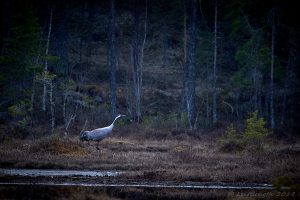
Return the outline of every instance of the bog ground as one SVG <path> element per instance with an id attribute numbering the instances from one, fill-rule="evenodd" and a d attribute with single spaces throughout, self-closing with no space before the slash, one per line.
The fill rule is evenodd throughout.
<path id="1" fill-rule="evenodd" d="M 161 140 L 147 139 L 139 139 L 119 137 L 110 137 L 100 142 L 98 150 L 95 142 L 85 143 L 80 142 L 77 137 L 69 138 L 67 141 L 56 136 L 52 136 L 34 141 L 28 140 L 6 140 L 1 142 L 0 151 L 0 166 L 3 168 L 28 168 L 73 169 L 114 170 L 127 172 L 119 178 L 126 179 L 149 180 L 194 181 L 203 182 L 259 183 L 274 183 L 278 177 L 289 177 L 294 178 L 299 177 L 300 161 L 300 146 L 296 143 L 291 144 L 283 141 L 279 142 L 270 140 L 264 144 L 263 148 L 256 151 L 252 149 L 227 153 L 222 149 L 217 141 L 204 137 L 198 137 L 186 136 L 185 140 L 179 139 L 165 139 Z"/>

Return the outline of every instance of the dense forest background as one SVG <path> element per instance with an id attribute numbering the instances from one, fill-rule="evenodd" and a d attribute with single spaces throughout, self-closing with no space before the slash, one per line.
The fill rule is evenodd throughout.
<path id="1" fill-rule="evenodd" d="M 154 0 L 98 1 L 94 0 L 78 1 L 35 1 L 7 0 L 1 2 L 0 61 L 0 106 L 1 132 L 7 135 L 14 133 L 33 137 L 54 132 L 78 134 L 82 128 L 100 127 L 110 123 L 118 113 L 126 114 L 131 120 L 123 121 L 124 125 L 167 129 L 173 131 L 192 130 L 199 134 L 227 126 L 231 123 L 242 129 L 250 113 L 257 111 L 259 116 L 265 118 L 268 129 L 277 134 L 296 134 L 299 127 L 300 96 L 299 90 L 299 24 L 297 16 L 298 9 L 295 1 L 223 0 L 176 0 L 170 1 Z"/>

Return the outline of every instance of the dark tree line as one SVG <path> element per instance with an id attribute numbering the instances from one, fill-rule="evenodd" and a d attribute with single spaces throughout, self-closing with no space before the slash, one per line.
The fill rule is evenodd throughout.
<path id="1" fill-rule="evenodd" d="M 184 0 L 164 1 L 153 0 L 103 1 L 22 1 L 14 0 L 1 2 L 0 81 L 1 94 L 0 103 L 1 122 L 26 129 L 33 133 L 35 127 L 48 125 L 53 131 L 62 126 L 67 136 L 70 126 L 80 127 L 84 124 L 91 126 L 108 121 L 120 112 L 127 114 L 140 123 L 158 120 L 162 127 L 167 125 L 163 122 L 171 121 L 170 127 L 181 127 L 195 130 L 199 128 L 243 122 L 251 112 L 257 111 L 268 123 L 268 127 L 277 132 L 291 132 L 297 130 L 299 117 L 299 66 L 299 26 L 296 20 L 297 11 L 294 2 L 282 1 L 217 0 L 213 1 Z"/>

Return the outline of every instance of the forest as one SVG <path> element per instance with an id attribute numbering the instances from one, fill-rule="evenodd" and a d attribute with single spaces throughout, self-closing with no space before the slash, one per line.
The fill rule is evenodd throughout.
<path id="1" fill-rule="evenodd" d="M 300 177 L 299 164 L 300 152 L 299 133 L 300 123 L 299 63 L 300 32 L 297 3 L 290 0 L 144 0 L 52 0 L 6 0 L 1 2 L 0 43 L 0 167 L 80 169 L 117 169 L 129 171 L 122 179 L 166 180 L 229 182 L 257 182 L 280 183 L 282 179 L 299 187 L 300 182 L 294 181 Z M 85 131 L 107 126 L 112 123 L 118 114 L 127 115 L 117 121 L 112 134 L 101 142 L 80 142 L 80 135 Z M 6 178 L 0 171 L 0 178 Z M 208 172 L 213 167 L 216 171 Z M 274 158 L 268 161 L 265 157 Z"/>
<path id="2" fill-rule="evenodd" d="M 223 126 L 229 123 L 240 124 L 252 112 L 257 111 L 259 116 L 263 117 L 272 131 L 287 134 L 297 132 L 299 118 L 298 67 L 299 55 L 298 26 L 295 8 L 291 2 L 271 1 L 264 2 L 254 1 L 191 1 L 148 1 L 116 1 L 113 9 L 108 1 L 4 1 L 1 14 L 1 122 L 20 127 L 30 134 L 38 126 L 46 126 L 50 133 L 58 127 L 64 126 L 67 132 L 74 124 L 83 125 L 86 119 L 91 126 L 111 121 L 117 113 L 125 113 L 137 123 L 195 130 Z"/>
<path id="3" fill-rule="evenodd" d="M 89 126 L 94 126 L 112 121 L 117 113 L 127 114 L 134 122 L 162 127 L 196 130 L 224 126 L 230 123 L 241 125 L 251 112 L 257 111 L 260 117 L 265 119 L 268 128 L 277 133 L 290 134 L 297 134 L 299 117 L 298 69 L 299 49 L 298 35 L 299 27 L 296 18 L 296 10 L 292 2 L 272 1 L 239 1 L 235 0 L 215 2 L 209 1 L 193 1 L 148 1 L 116 1 L 112 10 L 108 1 L 6 1 L 2 3 L 1 18 L 1 122 L 22 129 L 25 134 L 35 134 L 35 127 L 42 126 L 50 133 L 61 127 L 67 132 L 75 126 L 82 127 L 86 119 Z"/>

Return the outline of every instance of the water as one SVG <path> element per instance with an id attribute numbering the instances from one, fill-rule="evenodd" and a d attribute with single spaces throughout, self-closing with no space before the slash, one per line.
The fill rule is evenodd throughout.
<path id="1" fill-rule="evenodd" d="M 16 185 L 33 185 L 56 186 L 67 186 L 90 187 L 131 187 L 154 188 L 165 188 L 202 189 L 258 189 L 273 189 L 272 185 L 268 184 L 257 184 L 253 183 L 243 184 L 221 183 L 206 183 L 208 182 L 200 183 L 196 183 L 190 184 L 184 183 L 180 184 L 176 184 L 173 182 L 165 182 L 161 181 L 157 183 L 158 182 L 122 183 L 107 184 L 97 183 L 90 183 L 82 182 L 84 183 L 76 182 L 77 183 L 71 182 L 39 182 L 37 179 L 36 182 L 27 183 L 23 182 L 10 183 L 0 182 L 3 185 L 7 184 Z M 125 172 L 113 171 L 96 171 L 74 170 L 66 170 L 44 169 L 15 169 L 0 169 L 0 173 L 12 176 L 33 177 L 51 177 L 49 178 L 58 177 L 87 177 L 115 177 Z"/>
<path id="2" fill-rule="evenodd" d="M 160 184 L 157 184 L 149 182 L 146 184 L 144 183 L 140 184 L 136 183 L 132 184 L 132 183 L 113 184 L 107 183 L 109 184 L 97 183 L 86 183 L 58 182 L 10 182 L 8 183 L 4 182 L 0 182 L 0 185 L 8 185 L 12 186 L 14 185 L 35 186 L 65 186 L 86 187 L 115 187 L 119 188 L 124 187 L 131 188 L 129 187 L 136 188 L 161 188 L 182 189 L 235 189 L 240 190 L 244 189 L 259 190 L 273 190 L 275 189 L 271 186 L 273 185 L 263 184 L 256 184 L 252 186 L 248 185 L 249 184 L 241 185 L 237 185 L 221 183 L 210 183 L 193 185 L 181 184 L 170 184 L 161 182 Z"/>
<path id="3" fill-rule="evenodd" d="M 278 193 L 270 184 L 242 183 L 230 183 L 188 182 L 159 181 L 137 180 L 136 181 L 119 178 L 118 176 L 127 172 L 113 171 L 97 171 L 75 170 L 22 169 L 0 169 L 0 195 L 0 199 L 180 199 L 184 200 L 189 199 L 220 199 L 246 197 L 251 197 L 263 199 L 272 199 L 277 197 Z M 286 195 L 295 195 L 291 193 L 283 193 Z"/>
<path id="4" fill-rule="evenodd" d="M 122 172 L 112 171 L 95 171 L 75 170 L 61 170 L 43 169 L 0 169 L 0 173 L 9 175 L 14 176 L 23 176 L 36 177 L 40 176 L 49 177 L 66 177 L 66 176 L 70 177 L 74 176 L 91 177 L 111 177 L 119 175 Z"/>

